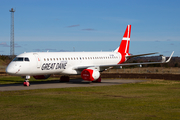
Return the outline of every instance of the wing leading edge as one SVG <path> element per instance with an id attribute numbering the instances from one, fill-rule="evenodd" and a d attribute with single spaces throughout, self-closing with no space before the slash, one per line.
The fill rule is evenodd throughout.
<path id="1" fill-rule="evenodd" d="M 135 55 L 129 55 L 125 57 L 128 59 L 134 57 L 144 56 L 147 55 L 158 54 L 160 52 L 156 52 L 154 53 L 141 54 Z"/>

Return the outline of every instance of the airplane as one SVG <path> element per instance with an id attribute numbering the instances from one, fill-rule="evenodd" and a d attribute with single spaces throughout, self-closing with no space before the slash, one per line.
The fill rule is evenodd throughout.
<path id="1" fill-rule="evenodd" d="M 142 54 L 136 55 L 131 55 L 129 52 L 130 39 L 131 31 L 131 25 L 127 25 L 124 35 L 121 42 L 119 46 L 115 51 L 109 52 L 34 52 L 24 53 L 19 55 L 15 57 L 7 67 L 6 72 L 11 75 L 21 76 L 25 77 L 25 80 L 24 85 L 26 86 L 30 86 L 29 80 L 31 75 L 32 76 L 36 79 L 45 79 L 49 78 L 51 74 L 60 74 L 65 75 L 60 78 L 60 81 L 67 82 L 69 81 L 69 76 L 67 75 L 72 75 L 81 74 L 82 79 L 86 81 L 102 82 L 101 81 L 100 72 L 104 71 L 113 67 L 117 67 L 121 68 L 123 66 L 136 65 L 151 64 L 155 64 L 168 63 L 173 55 L 174 51 L 172 53 L 168 60 L 163 56 L 162 57 L 162 61 L 158 62 L 133 63 L 124 63 L 124 62 L 133 57 L 143 56 L 148 55 L 157 54 L 157 52 L 153 53 Z"/>

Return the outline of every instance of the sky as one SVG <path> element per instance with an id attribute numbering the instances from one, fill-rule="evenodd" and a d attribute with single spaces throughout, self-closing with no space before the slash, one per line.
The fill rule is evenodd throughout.
<path id="1" fill-rule="evenodd" d="M 14 29 L 15 51 L 16 55 L 26 52 L 57 52 L 90 51 L 113 51 L 118 47 L 120 43 L 127 25 L 131 23 L 131 33 L 130 54 L 139 54 L 155 52 L 168 56 L 175 50 L 174 56 L 180 56 L 180 14 L 180 0 L 175 0 L 171 1 L 167 0 L 0 0 L 0 55 L 10 55 L 10 47 L 11 13 L 8 11 L 12 8 L 15 8 L 14 19 Z"/>

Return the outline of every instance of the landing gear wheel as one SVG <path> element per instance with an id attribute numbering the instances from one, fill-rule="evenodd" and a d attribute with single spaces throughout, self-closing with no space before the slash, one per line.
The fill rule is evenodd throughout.
<path id="1" fill-rule="evenodd" d="M 101 78 L 100 76 L 97 80 L 91 82 L 96 83 L 101 83 Z"/>
<path id="2" fill-rule="evenodd" d="M 70 78 L 69 80 L 69 76 L 61 76 L 60 78 L 60 82 L 69 82 Z"/>
<path id="3" fill-rule="evenodd" d="M 29 80 L 25 80 L 23 84 L 25 86 L 30 86 Z"/>

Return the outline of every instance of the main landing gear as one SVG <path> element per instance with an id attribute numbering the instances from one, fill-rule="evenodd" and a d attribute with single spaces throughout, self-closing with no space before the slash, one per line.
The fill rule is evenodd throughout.
<path id="1" fill-rule="evenodd" d="M 30 83 L 28 79 L 30 79 L 30 76 L 26 76 L 23 84 L 25 86 L 30 86 Z"/>
<path id="2" fill-rule="evenodd" d="M 97 80 L 91 82 L 96 83 L 101 83 L 101 78 L 100 76 Z"/>
<path id="3" fill-rule="evenodd" d="M 70 79 L 69 76 L 61 76 L 60 78 L 60 82 L 69 82 Z"/>

